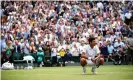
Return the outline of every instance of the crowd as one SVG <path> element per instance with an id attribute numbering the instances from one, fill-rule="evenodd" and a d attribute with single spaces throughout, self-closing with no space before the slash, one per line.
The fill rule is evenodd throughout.
<path id="1" fill-rule="evenodd" d="M 88 45 L 88 38 L 91 37 L 95 37 L 97 40 L 97 45 L 100 49 L 101 50 L 101 54 L 105 55 L 106 58 L 111 60 L 114 61 L 114 64 L 121 64 L 121 61 L 126 60 L 131 60 L 130 58 L 126 58 L 131 56 L 128 52 L 127 53 L 128 49 L 125 36 L 126 37 L 130 31 L 126 29 L 130 27 L 124 23 L 126 18 L 130 19 L 132 15 L 131 10 L 133 10 L 133 2 L 129 1 L 130 2 L 124 2 L 92 1 L 2 1 L 1 4 L 0 14 L 2 18 L 1 19 L 1 24 L 0 28 L 1 34 L 1 40 L 0 38 L 1 47 L 0 51 L 2 54 L 1 53 L 1 58 L 3 62 L 8 60 L 12 62 L 15 59 L 19 60 L 24 55 L 31 55 L 37 60 L 41 60 L 44 58 L 37 58 L 34 56 L 41 54 L 46 57 L 52 56 L 53 57 L 59 55 L 62 57 L 67 56 L 67 59 L 70 60 L 72 56 L 80 56 L 81 52 L 84 48 L 84 46 Z M 128 61 L 126 61 L 126 64 L 128 64 Z"/>

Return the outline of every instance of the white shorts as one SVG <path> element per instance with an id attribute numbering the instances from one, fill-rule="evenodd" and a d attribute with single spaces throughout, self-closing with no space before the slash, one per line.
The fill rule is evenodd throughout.
<path id="1" fill-rule="evenodd" d="M 92 60 L 87 60 L 87 65 L 93 65 L 96 64 L 91 61 Z"/>

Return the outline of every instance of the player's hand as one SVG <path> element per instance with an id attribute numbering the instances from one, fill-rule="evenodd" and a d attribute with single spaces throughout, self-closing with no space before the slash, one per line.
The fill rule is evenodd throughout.
<path id="1" fill-rule="evenodd" d="M 95 63 L 97 61 L 95 60 L 97 59 L 93 58 L 90 60 Z"/>

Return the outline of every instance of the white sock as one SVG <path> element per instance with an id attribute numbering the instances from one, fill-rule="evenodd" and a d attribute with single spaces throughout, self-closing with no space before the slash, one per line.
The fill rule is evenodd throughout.
<path id="1" fill-rule="evenodd" d="M 86 73 L 86 67 L 83 67 L 83 72 Z"/>
<path id="2" fill-rule="evenodd" d="M 93 73 L 94 74 L 98 73 L 96 71 L 97 65 L 96 67 L 96 63 L 92 68 L 92 70 L 91 70 Z"/>
<path id="3" fill-rule="evenodd" d="M 97 65 L 95 63 L 94 66 L 92 68 L 96 69 L 97 67 Z"/>

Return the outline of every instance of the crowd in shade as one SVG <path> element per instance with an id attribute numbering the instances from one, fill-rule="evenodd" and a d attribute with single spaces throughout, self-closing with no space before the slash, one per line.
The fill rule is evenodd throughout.
<path id="1" fill-rule="evenodd" d="M 132 54 L 128 54 L 128 48 L 126 40 L 129 33 L 130 32 L 129 25 L 125 24 L 125 20 L 132 18 L 133 2 L 129 1 L 125 2 L 120 2 L 122 1 L 117 2 L 109 1 L 111 2 L 105 1 L 2 1 L 1 4 L 0 14 L 1 16 L 1 25 L 0 27 L 1 37 L 0 41 L 1 45 L 0 50 L 1 54 L 1 58 L 3 62 L 8 61 L 13 62 L 14 58 L 18 60 L 22 58 L 20 56 L 31 55 L 36 59 L 34 60 L 38 60 L 39 59 L 35 56 L 40 52 L 45 55 L 45 57 L 49 56 L 53 57 L 59 55 L 63 58 L 65 56 L 70 57 L 66 59 L 71 59 L 69 58 L 75 56 L 79 57 L 81 53 L 85 46 L 89 44 L 88 41 L 89 37 L 95 37 L 97 41 L 97 45 L 100 49 L 102 54 L 107 58 L 106 61 L 111 60 L 116 64 L 121 64 L 125 62 L 123 60 L 127 60 L 125 63 L 128 64 L 128 59 L 129 61 L 133 59 L 130 59 Z M 133 44 L 133 41 L 130 43 Z"/>

